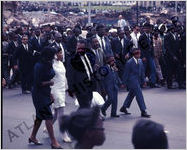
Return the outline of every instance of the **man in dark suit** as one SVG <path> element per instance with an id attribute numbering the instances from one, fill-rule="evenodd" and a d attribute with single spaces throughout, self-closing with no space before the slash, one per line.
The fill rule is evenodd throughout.
<path id="1" fill-rule="evenodd" d="M 113 55 L 112 48 L 111 49 L 111 44 L 108 37 L 106 36 L 104 36 L 106 31 L 105 30 L 105 26 L 101 24 L 99 24 L 96 28 L 97 33 L 96 36 L 97 40 L 98 39 L 100 46 L 105 55 Z"/>
<path id="2" fill-rule="evenodd" d="M 106 68 L 107 72 L 106 77 L 105 75 L 103 82 L 104 80 L 104 85 L 106 92 L 107 96 L 108 94 L 108 98 L 105 102 L 101 109 L 102 114 L 105 116 L 106 116 L 106 111 L 110 105 L 112 105 L 111 112 L 111 117 L 119 117 L 119 114 L 118 116 L 116 112 L 117 110 L 117 105 L 118 89 L 118 84 L 119 80 L 117 72 L 117 68 L 115 66 L 115 60 L 113 56 L 107 56 L 107 63 L 104 67 Z"/>
<path id="3" fill-rule="evenodd" d="M 27 35 L 23 35 L 22 39 L 22 43 L 16 50 L 13 56 L 14 64 L 14 69 L 18 69 L 18 66 L 21 76 L 21 83 L 22 93 L 25 94 L 29 94 L 31 89 L 33 73 L 34 62 L 33 61 L 33 50 L 32 46 L 28 43 L 28 37 Z"/>
<path id="4" fill-rule="evenodd" d="M 105 95 L 105 92 L 103 82 L 103 76 L 100 75 L 100 67 L 101 67 L 107 62 L 105 62 L 106 57 L 101 49 L 99 45 L 99 42 L 96 37 L 93 37 L 89 40 L 91 40 L 91 50 L 93 53 L 95 57 L 95 62 L 94 67 L 93 67 L 96 79 L 96 91 L 102 95 L 105 100 L 106 93 Z"/>
<path id="5" fill-rule="evenodd" d="M 124 78 L 124 82 L 129 89 L 129 92 L 127 97 L 124 102 L 123 106 L 121 107 L 120 111 L 125 113 L 126 114 L 131 114 L 129 113 L 128 113 L 127 108 L 129 108 L 131 104 L 131 103 L 135 96 L 136 96 L 136 99 L 141 112 L 141 116 L 144 117 L 149 117 L 151 116 L 147 114 L 146 110 L 146 106 L 144 100 L 144 99 L 142 92 L 141 87 L 142 83 L 144 86 L 146 85 L 144 73 L 144 67 L 142 62 L 140 58 L 140 50 L 136 48 L 134 48 L 132 49 L 133 57 L 129 60 L 128 60 L 125 67 Z"/>
<path id="6" fill-rule="evenodd" d="M 55 40 L 52 44 L 48 45 L 51 47 L 53 47 L 57 49 L 61 49 L 62 51 L 63 59 L 62 57 L 62 61 L 64 64 L 66 68 L 65 62 L 66 60 L 66 47 L 64 43 L 62 43 L 62 34 L 58 32 L 56 32 L 54 36 Z"/>
<path id="7" fill-rule="evenodd" d="M 46 32 L 48 33 L 44 33 L 44 36 L 41 42 L 42 47 L 46 47 L 53 43 L 52 38 L 52 33 L 50 32 Z"/>
<path id="8" fill-rule="evenodd" d="M 69 37 L 67 40 L 67 51 L 69 56 L 71 56 L 75 54 L 76 52 L 76 46 L 78 41 L 83 39 L 84 38 L 80 37 L 80 35 L 82 32 L 80 27 L 79 26 L 75 26 L 75 28 L 73 30 L 73 36 Z"/>
<path id="9" fill-rule="evenodd" d="M 91 62 L 90 58 L 92 57 L 93 59 L 94 55 L 90 57 L 88 56 L 92 54 L 89 51 L 89 55 L 86 51 L 86 41 L 84 40 L 79 40 L 77 44 L 76 52 L 68 62 L 67 64 L 66 77 L 67 75 L 68 86 L 69 90 L 68 91 L 70 96 L 71 96 L 75 95 L 79 103 L 80 108 L 90 108 L 93 95 L 92 93 L 95 88 L 93 77 L 93 68 L 94 62 Z"/>
<path id="10" fill-rule="evenodd" d="M 168 24 L 168 31 L 169 31 L 165 37 L 164 40 L 166 52 L 165 54 L 166 56 L 167 70 L 167 88 L 169 89 L 173 89 L 172 82 L 173 75 L 175 75 L 180 89 L 183 88 L 181 89 L 185 88 L 183 84 L 182 86 L 182 82 L 180 77 L 182 73 L 180 61 L 181 61 L 180 53 L 179 49 L 179 40 L 175 33 L 174 25 L 170 24 Z"/>
<path id="11" fill-rule="evenodd" d="M 150 35 L 151 25 L 149 23 L 145 23 L 144 26 L 144 32 L 139 38 L 139 40 L 138 45 L 141 51 L 141 57 L 144 64 L 145 71 L 147 71 L 147 67 L 149 67 L 150 71 L 150 86 L 151 88 L 158 87 L 159 87 L 156 83 L 156 68 L 154 60 L 154 56 L 153 41 L 151 33 Z"/>
<path id="12" fill-rule="evenodd" d="M 111 43 L 113 52 L 115 56 L 116 62 L 116 64 L 119 70 L 119 76 L 122 81 L 122 78 L 124 70 L 124 66 L 126 62 L 130 57 L 130 49 L 131 49 L 133 45 L 132 40 L 130 36 L 130 33 L 128 27 L 125 28 L 125 34 L 123 30 L 118 30 L 118 37 L 112 40 Z M 128 33 L 129 31 L 129 35 Z"/>
<path id="13" fill-rule="evenodd" d="M 9 83 L 8 84 L 8 88 L 12 88 L 15 83 L 19 81 L 19 70 L 15 69 L 14 70 L 13 55 L 14 54 L 18 46 L 19 46 L 18 41 L 18 35 L 13 32 L 11 33 L 10 34 L 10 41 L 8 47 L 8 53 L 10 65 L 9 71 L 10 70 L 12 69 L 13 70 L 13 74 L 11 78 Z"/>
<path id="14" fill-rule="evenodd" d="M 35 36 L 32 38 L 31 38 L 30 42 L 32 46 L 34 53 L 34 58 L 35 60 L 34 59 L 35 63 L 40 60 L 40 54 L 42 50 L 43 46 L 42 48 L 42 40 L 40 34 L 40 29 L 36 29 L 35 32 Z"/>

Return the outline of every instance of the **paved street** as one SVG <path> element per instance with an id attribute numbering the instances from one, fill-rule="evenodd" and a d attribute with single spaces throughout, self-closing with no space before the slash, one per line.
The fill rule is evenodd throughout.
<path id="1" fill-rule="evenodd" d="M 33 104 L 32 103 L 31 95 L 21 95 L 21 88 L 17 88 L 12 90 L 4 89 L 3 94 L 3 115 L 3 148 L 28 149 L 43 149 L 50 148 L 50 141 L 47 135 L 42 132 L 44 126 L 44 122 L 43 122 L 38 134 L 38 139 L 45 144 L 41 146 L 29 145 L 28 142 L 28 138 L 31 132 L 33 123 L 33 118 L 35 113 Z M 186 145 L 186 94 L 185 90 L 168 90 L 165 88 L 161 88 L 159 89 L 144 89 L 143 92 L 148 111 L 152 116 L 152 120 L 156 121 L 163 124 L 168 132 L 169 148 L 176 149 L 185 149 Z M 137 120 L 141 119 L 139 109 L 135 100 L 134 100 L 129 110 L 132 114 L 128 116 L 119 113 L 121 116 L 115 119 L 107 118 L 104 122 L 105 131 L 106 135 L 106 140 L 102 146 L 94 148 L 107 149 L 133 149 L 131 142 L 132 127 Z M 61 139 L 57 122 L 56 122 L 54 127 L 55 129 L 55 135 L 63 147 L 68 149 L 73 147 L 75 143 L 69 144 L 63 143 Z M 67 105 L 65 109 L 65 113 L 68 114 L 72 111 L 77 109 L 72 101 L 67 101 Z M 128 92 L 119 92 L 118 99 L 118 110 L 119 110 Z M 108 116 L 110 115 L 110 107 L 107 112 Z"/>

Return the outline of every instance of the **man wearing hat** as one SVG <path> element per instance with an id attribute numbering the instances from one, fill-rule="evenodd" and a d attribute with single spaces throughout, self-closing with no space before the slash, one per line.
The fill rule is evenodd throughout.
<path id="1" fill-rule="evenodd" d="M 141 85 L 146 86 L 145 78 L 144 73 L 144 68 L 141 58 L 140 60 L 141 52 L 138 48 L 133 48 L 132 51 L 133 57 L 129 60 L 127 62 L 125 68 L 125 70 L 123 78 L 124 82 L 129 89 L 129 91 L 128 95 L 125 100 L 123 105 L 120 110 L 120 112 L 122 112 L 126 114 L 130 114 L 127 110 L 127 108 L 129 108 L 135 96 L 136 96 L 136 99 L 141 112 L 141 116 L 149 118 L 151 116 L 147 114 L 146 110 L 146 106 L 144 100 L 143 93 L 142 95 Z"/>
<path id="2" fill-rule="evenodd" d="M 145 23 L 143 27 L 144 31 L 144 32 L 140 37 L 138 43 L 138 45 L 141 51 L 141 57 L 144 64 L 145 72 L 148 66 L 150 70 L 150 86 L 151 88 L 158 87 L 159 87 L 156 83 L 156 68 L 154 60 L 154 56 L 153 41 L 152 35 L 150 33 L 151 28 L 151 24 L 147 23 Z"/>
<path id="3" fill-rule="evenodd" d="M 178 83 L 180 89 L 181 89 L 185 88 L 181 80 L 180 75 L 181 75 L 180 62 L 179 45 L 178 38 L 175 34 L 174 24 L 169 24 L 167 25 L 168 31 L 168 32 L 164 39 L 165 46 L 166 52 L 165 56 L 166 54 L 167 71 L 167 88 L 169 89 L 173 89 L 174 87 L 172 85 L 172 79 L 173 75 L 176 75 L 176 79 Z"/>

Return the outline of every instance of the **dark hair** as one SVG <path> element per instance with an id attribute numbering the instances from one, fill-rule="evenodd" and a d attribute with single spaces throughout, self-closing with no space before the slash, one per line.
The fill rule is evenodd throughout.
<path id="1" fill-rule="evenodd" d="M 132 30 L 133 29 L 137 27 L 139 27 L 139 25 L 137 24 L 133 24 L 132 26 Z"/>
<path id="2" fill-rule="evenodd" d="M 66 130 L 79 142 L 84 134 L 86 130 L 91 128 L 94 127 L 99 117 L 100 112 L 100 108 L 97 106 L 90 109 L 85 108 L 77 110 L 77 111 L 72 113 L 68 116 L 63 116 L 60 121 L 60 131 L 63 132 Z"/>
<path id="3" fill-rule="evenodd" d="M 139 120 L 135 125 L 133 128 L 132 138 L 132 142 L 134 146 L 135 149 L 167 149 L 168 147 L 168 143 L 166 134 L 165 134 L 163 125 L 157 123 L 150 120 Z"/>
<path id="4" fill-rule="evenodd" d="M 133 55 L 135 51 L 140 51 L 140 49 L 138 48 L 132 48 L 130 51 Z"/>
<path id="5" fill-rule="evenodd" d="M 25 36 L 26 37 L 28 38 L 28 35 L 27 34 L 23 34 L 22 36 L 22 40 Z"/>
<path id="6" fill-rule="evenodd" d="M 49 46 L 45 47 L 44 47 L 41 53 L 41 56 L 42 60 L 49 61 L 53 59 L 56 52 L 56 49 L 52 47 L 47 47 Z"/>
<path id="7" fill-rule="evenodd" d="M 143 24 L 144 29 L 145 28 L 151 28 L 152 27 L 150 23 L 146 22 Z"/>
<path id="8" fill-rule="evenodd" d="M 106 27 L 102 24 L 98 24 L 96 27 L 96 31 L 98 31 L 102 28 L 104 28 Z"/>
<path id="9" fill-rule="evenodd" d="M 87 45 L 87 41 L 85 39 L 81 39 L 76 42 L 79 43 Z"/>

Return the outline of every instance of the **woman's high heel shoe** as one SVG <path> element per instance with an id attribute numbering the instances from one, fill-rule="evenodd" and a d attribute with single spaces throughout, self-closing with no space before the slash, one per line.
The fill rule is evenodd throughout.
<path id="1" fill-rule="evenodd" d="M 44 145 L 38 141 L 35 141 L 30 138 L 28 140 L 29 143 L 32 143 L 36 145 Z"/>
<path id="2" fill-rule="evenodd" d="M 64 149 L 60 146 L 53 146 L 51 143 L 51 148 L 54 149 Z"/>

